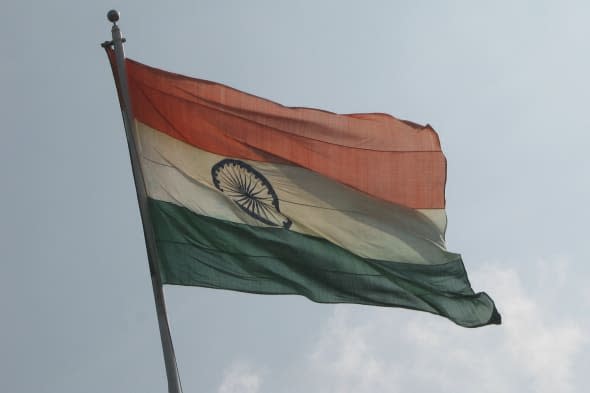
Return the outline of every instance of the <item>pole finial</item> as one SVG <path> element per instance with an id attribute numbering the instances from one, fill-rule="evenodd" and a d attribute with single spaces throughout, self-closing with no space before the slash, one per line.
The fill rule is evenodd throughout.
<path id="1" fill-rule="evenodd" d="M 113 9 L 107 12 L 107 19 L 114 24 L 118 21 L 120 17 L 120 13 L 117 10 Z"/>

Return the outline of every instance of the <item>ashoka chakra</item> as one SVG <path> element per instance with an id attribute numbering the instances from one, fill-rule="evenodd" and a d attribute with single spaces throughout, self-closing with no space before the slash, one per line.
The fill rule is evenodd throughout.
<path id="1" fill-rule="evenodd" d="M 268 225 L 289 228 L 292 224 L 291 220 L 280 212 L 278 198 L 273 188 L 268 180 L 259 172 L 251 166 L 243 161 L 232 159 L 224 159 L 213 166 L 211 170 L 212 178 L 215 187 L 222 192 L 235 203 L 245 212 L 254 218 Z"/>

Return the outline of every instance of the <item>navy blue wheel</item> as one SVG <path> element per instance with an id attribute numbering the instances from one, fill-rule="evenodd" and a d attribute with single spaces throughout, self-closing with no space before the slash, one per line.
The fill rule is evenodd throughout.
<path id="1" fill-rule="evenodd" d="M 292 221 L 280 212 L 278 198 L 270 182 L 259 172 L 250 165 L 242 161 L 234 159 L 224 159 L 213 166 L 211 170 L 212 178 L 215 187 L 240 207 L 244 212 L 267 225 L 288 228 L 292 225 Z"/>

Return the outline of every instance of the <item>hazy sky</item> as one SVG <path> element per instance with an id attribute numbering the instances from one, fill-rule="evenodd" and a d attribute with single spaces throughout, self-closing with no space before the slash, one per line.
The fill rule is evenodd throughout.
<path id="1" fill-rule="evenodd" d="M 0 391 L 10 393 L 165 392 L 166 383 L 143 239 L 122 124 L 110 68 L 99 43 L 110 39 L 110 25 L 104 16 L 110 8 L 119 8 L 128 57 L 178 73 L 214 80 L 292 106 L 317 107 L 341 113 L 384 112 L 436 128 L 448 160 L 447 202 L 449 250 L 462 253 L 473 287 L 494 297 L 505 324 L 469 330 L 427 313 L 353 305 L 319 305 L 297 296 L 260 296 L 195 288 L 167 287 L 166 295 L 184 392 L 250 393 L 499 392 L 569 393 L 587 391 L 587 373 L 590 368 L 590 252 L 588 236 L 590 188 L 590 73 L 590 3 L 586 1 L 230 1 L 35 1 L 3 2 L 1 53 L 0 234 Z"/>

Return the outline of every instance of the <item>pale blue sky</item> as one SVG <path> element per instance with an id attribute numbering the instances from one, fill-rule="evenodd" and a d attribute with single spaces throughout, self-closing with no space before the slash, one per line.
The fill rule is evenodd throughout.
<path id="1" fill-rule="evenodd" d="M 589 134 L 590 70 L 590 3 L 583 1 L 243 1 L 117 1 L 13 1 L 3 5 L 1 78 L 0 211 L 0 392 L 165 392 L 166 384 L 143 240 L 121 119 L 111 73 L 100 43 L 111 38 L 105 15 L 110 8 L 119 8 L 128 57 L 168 70 L 220 82 L 287 105 L 316 107 L 342 113 L 385 112 L 436 128 L 448 159 L 447 205 L 449 250 L 462 253 L 474 288 L 491 293 L 504 317 L 504 325 L 470 330 L 426 313 L 351 305 L 319 305 L 298 297 L 248 295 L 197 288 L 166 288 L 166 294 L 184 391 L 231 393 L 331 392 L 584 392 L 590 361 L 590 311 L 588 227 L 590 220 Z"/>

